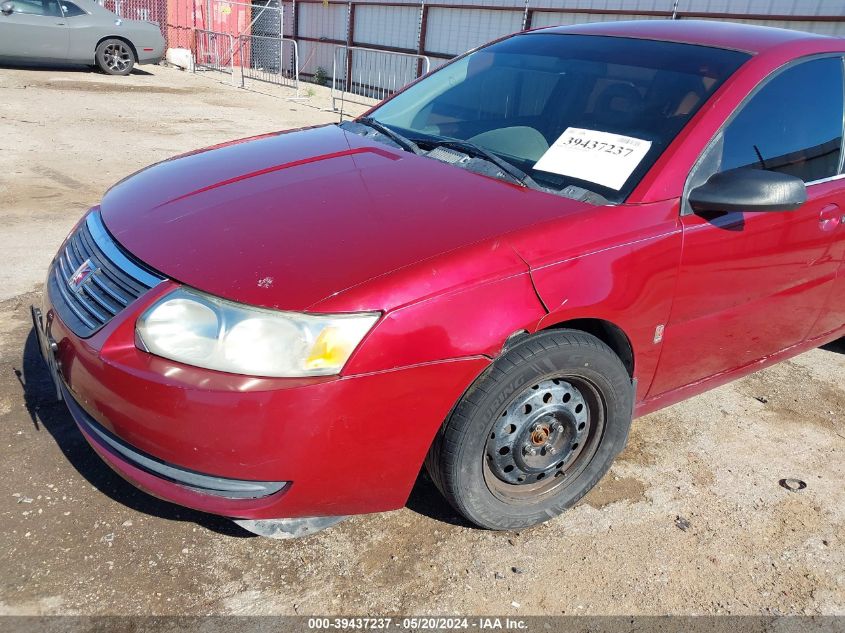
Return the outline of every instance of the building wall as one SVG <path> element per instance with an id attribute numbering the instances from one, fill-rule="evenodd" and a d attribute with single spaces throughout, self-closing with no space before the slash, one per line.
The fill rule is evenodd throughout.
<path id="1" fill-rule="evenodd" d="M 280 0 L 284 12 L 283 31 L 285 36 L 298 41 L 301 73 L 307 78 L 321 70 L 330 78 L 335 61 L 341 70 L 345 65 L 374 75 L 376 85 L 386 85 L 397 78 L 380 78 L 377 71 L 380 59 L 400 70 L 403 78 L 424 66 L 415 60 L 337 48 L 347 45 L 398 52 L 423 54 L 429 58 L 433 69 L 454 56 L 497 37 L 526 28 L 612 20 L 647 19 L 668 19 L 675 13 L 677 18 L 722 19 L 836 35 L 845 36 L 845 0 L 509 0 L 353 0 Z M 226 0 L 168 0 L 168 4 L 179 9 L 169 11 L 170 32 L 192 28 L 195 15 L 204 13 L 196 7 L 210 3 L 217 7 L 227 5 Z M 232 9 L 240 11 L 249 0 L 231 0 Z M 127 2 L 159 2 L 163 0 L 123 0 Z"/>
<path id="2" fill-rule="evenodd" d="M 663 19 L 671 17 L 674 9 L 678 18 L 731 19 L 737 21 L 845 36 L 845 0 L 678 0 L 676 8 L 673 0 L 519 0 L 437 0 L 423 4 L 416 0 L 370 0 L 348 3 L 323 2 L 319 0 L 297 0 L 296 37 L 309 41 L 301 49 L 301 70 L 306 75 L 313 74 L 319 65 L 330 75 L 334 55 L 342 65 L 346 50 L 336 51 L 336 47 L 350 41 L 357 46 L 384 48 L 407 52 L 421 52 L 430 57 L 434 68 L 452 57 L 502 35 L 521 30 L 525 24 L 536 27 L 610 20 Z M 347 29 L 352 22 L 352 38 Z M 350 64 L 355 65 L 354 52 Z"/>

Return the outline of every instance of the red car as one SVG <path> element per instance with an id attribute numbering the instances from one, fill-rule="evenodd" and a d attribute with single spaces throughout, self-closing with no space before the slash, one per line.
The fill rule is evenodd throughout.
<path id="1" fill-rule="evenodd" d="M 56 384 L 86 439 L 113 469 L 143 490 L 178 504 L 233 518 L 247 529 L 273 537 L 305 534 L 346 516 L 403 507 L 423 464 L 447 500 L 468 520 L 487 529 L 519 529 L 547 520 L 575 503 L 600 480 L 625 444 L 632 419 L 845 335 L 845 187 L 843 118 L 845 39 L 733 24 L 684 20 L 594 24 L 519 33 L 460 57 L 353 121 L 238 141 L 164 161 L 117 183 L 72 232 L 51 265 L 42 308 L 33 310 L 36 329 Z"/>

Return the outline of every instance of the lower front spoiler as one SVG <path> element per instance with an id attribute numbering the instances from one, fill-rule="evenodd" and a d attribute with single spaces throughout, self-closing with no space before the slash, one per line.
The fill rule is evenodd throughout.
<path id="1" fill-rule="evenodd" d="M 313 517 L 307 518 L 283 519 L 233 520 L 237 525 L 257 535 L 277 539 L 289 539 L 305 537 L 330 527 L 348 517 L 342 516 L 329 516 L 327 517 Z"/>
<path id="2" fill-rule="evenodd" d="M 114 462 L 118 460 L 150 475 L 199 493 L 236 500 L 258 499 L 279 494 L 289 482 L 261 482 L 224 478 L 203 474 L 168 464 L 133 448 L 100 426 L 79 404 L 62 383 L 61 393 L 74 420 L 88 442 L 112 469 L 135 485 L 144 488 L 135 478 L 131 477 Z M 345 516 L 330 516 L 286 519 L 232 519 L 235 523 L 244 529 L 260 536 L 277 539 L 289 539 L 305 537 L 323 530 L 336 524 L 346 518 Z"/>
<path id="3" fill-rule="evenodd" d="M 289 482 L 260 482 L 217 477 L 174 466 L 141 452 L 127 444 L 99 425 L 79 404 L 63 383 L 61 393 L 74 420 L 88 442 L 111 468 L 135 485 L 144 488 L 137 478 L 132 476 L 126 471 L 127 466 L 197 493 L 235 500 L 247 500 L 273 496 L 283 491 Z M 329 516 L 288 519 L 233 519 L 235 523 L 244 529 L 260 536 L 277 539 L 288 539 L 305 537 L 330 527 L 343 520 L 346 516 Z"/>
<path id="4" fill-rule="evenodd" d="M 209 496 L 249 504 L 269 497 L 276 498 L 288 486 L 290 482 L 262 482 L 232 479 L 203 474 L 169 464 L 137 450 L 116 437 L 96 422 L 79 404 L 65 385 L 61 384 L 61 393 L 75 422 L 87 441 L 109 467 L 132 484 L 157 497 L 151 485 L 145 485 L 145 479 L 168 482 L 176 490 L 184 490 L 186 494 Z M 279 539 L 286 539 L 306 536 L 331 526 L 346 517 L 341 516 L 294 519 L 274 519 L 266 520 L 232 519 L 245 530 L 259 535 Z M 181 499 L 181 503 L 191 508 L 189 501 Z M 232 516 L 238 516 L 234 506 Z M 171 494 L 167 500 L 173 501 Z"/>

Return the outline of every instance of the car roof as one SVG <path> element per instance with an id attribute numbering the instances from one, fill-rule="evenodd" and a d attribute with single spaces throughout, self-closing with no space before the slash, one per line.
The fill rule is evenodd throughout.
<path id="1" fill-rule="evenodd" d="M 626 37 L 667 41 L 738 50 L 753 53 L 762 53 L 770 49 L 786 44 L 826 41 L 840 42 L 845 50 L 845 39 L 841 38 L 778 28 L 723 21 L 683 19 L 679 20 L 665 19 L 651 19 L 631 21 L 599 22 L 567 26 L 543 28 L 532 31 L 532 33 L 558 33 Z"/>

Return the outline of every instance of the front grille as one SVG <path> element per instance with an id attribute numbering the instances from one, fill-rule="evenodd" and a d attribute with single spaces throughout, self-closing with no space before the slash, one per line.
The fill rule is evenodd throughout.
<path id="1" fill-rule="evenodd" d="M 69 238 L 52 263 L 48 281 L 48 294 L 56 312 L 63 322 L 78 336 L 85 338 L 94 334 L 123 309 L 164 279 L 161 275 L 134 261 L 109 234 L 98 211 L 93 211 Z"/>

